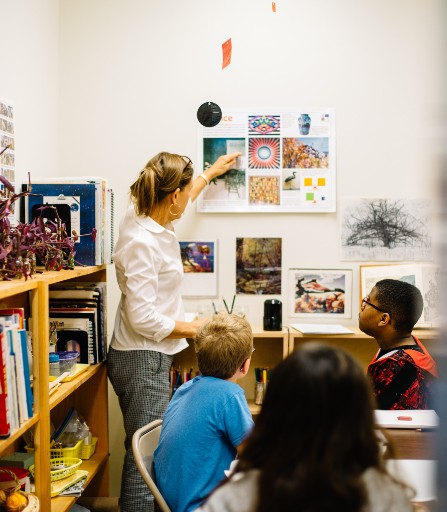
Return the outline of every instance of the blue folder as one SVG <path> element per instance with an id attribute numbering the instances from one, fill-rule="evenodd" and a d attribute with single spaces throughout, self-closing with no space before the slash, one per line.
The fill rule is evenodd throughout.
<path id="1" fill-rule="evenodd" d="M 32 219 L 33 206 L 44 204 L 43 197 L 49 196 L 79 196 L 80 220 L 80 235 L 91 233 L 95 227 L 95 208 L 100 206 L 95 204 L 95 192 L 96 188 L 95 183 L 60 183 L 34 183 L 32 186 L 32 195 L 26 196 L 26 218 L 30 220 Z M 76 252 L 75 257 L 75 261 L 87 266 L 96 265 L 95 252 L 95 242 L 91 236 L 82 236 L 75 245 Z"/>

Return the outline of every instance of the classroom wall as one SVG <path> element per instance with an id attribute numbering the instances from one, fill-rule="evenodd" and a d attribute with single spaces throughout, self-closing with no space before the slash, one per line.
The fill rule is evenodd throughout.
<path id="1" fill-rule="evenodd" d="M 58 172 L 58 152 L 59 138 L 58 121 L 59 69 L 59 0 L 13 0 L 0 0 L 0 37 L 2 50 L 0 60 L 0 97 L 13 102 L 14 106 L 15 133 L 16 181 L 20 183 L 28 180 L 28 171 L 32 176 L 56 176 Z"/>
<path id="2" fill-rule="evenodd" d="M 162 149 L 188 155 L 197 162 L 196 110 L 204 101 L 214 101 L 224 108 L 261 109 L 265 108 L 332 107 L 336 113 L 337 178 L 337 208 L 346 197 L 431 198 L 436 206 L 438 153 L 444 137 L 445 105 L 442 70 L 443 64 L 443 0 L 312 0 L 276 1 L 277 13 L 273 15 L 270 1 L 163 0 L 0 0 L 4 49 L 0 77 L 0 95 L 16 102 L 17 174 L 23 177 L 29 169 L 37 175 L 106 175 L 116 194 L 116 218 L 122 217 L 126 204 L 128 187 L 149 158 Z M 352 268 L 354 277 L 352 318 L 340 323 L 355 325 L 358 312 L 359 263 L 340 260 L 339 214 L 198 214 L 193 204 L 177 226 L 178 237 L 219 239 L 219 293 L 230 300 L 235 290 L 235 237 L 283 237 L 283 294 L 279 297 L 287 309 L 287 268 Z M 118 496 L 124 434 L 116 396 L 110 391 L 111 495 Z M 241 295 L 236 301 L 248 307 L 248 318 L 253 324 L 261 325 L 263 296 Z M 109 334 L 119 298 L 112 265 L 109 269 Z M 232 64 L 221 71 L 221 44 L 231 36 L 233 45 Z M 186 300 L 187 311 L 196 311 L 200 301 Z M 284 324 L 292 320 L 284 315 Z"/>

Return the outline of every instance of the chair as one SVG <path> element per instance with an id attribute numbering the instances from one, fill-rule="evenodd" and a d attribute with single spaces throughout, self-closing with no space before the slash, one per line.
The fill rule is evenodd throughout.
<path id="1" fill-rule="evenodd" d="M 171 511 L 155 483 L 153 467 L 153 454 L 158 444 L 162 425 L 162 420 L 155 420 L 135 432 L 132 439 L 132 449 L 135 462 L 140 473 L 154 497 L 156 504 L 162 512 L 171 512 Z"/>

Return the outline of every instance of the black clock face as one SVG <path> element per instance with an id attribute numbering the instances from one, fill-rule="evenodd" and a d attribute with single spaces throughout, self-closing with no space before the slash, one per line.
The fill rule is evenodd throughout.
<path id="1" fill-rule="evenodd" d="M 220 107 L 216 104 L 212 102 L 204 102 L 199 108 L 197 112 L 197 116 L 198 120 L 203 126 L 208 127 L 213 127 L 217 125 L 221 121 L 222 117 L 222 111 Z"/>

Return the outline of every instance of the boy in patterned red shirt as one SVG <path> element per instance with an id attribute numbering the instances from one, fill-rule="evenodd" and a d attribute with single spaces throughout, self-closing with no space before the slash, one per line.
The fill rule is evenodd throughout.
<path id="1" fill-rule="evenodd" d="M 359 326 L 362 331 L 375 338 L 380 348 L 368 368 L 368 374 L 371 378 L 379 409 L 433 409 L 433 389 L 434 381 L 437 376 L 436 364 L 426 349 L 416 336 L 411 335 L 414 326 L 422 314 L 423 300 L 421 293 L 416 287 L 406 282 L 392 279 L 385 279 L 376 283 L 368 296 L 363 299 L 359 316 Z"/>

